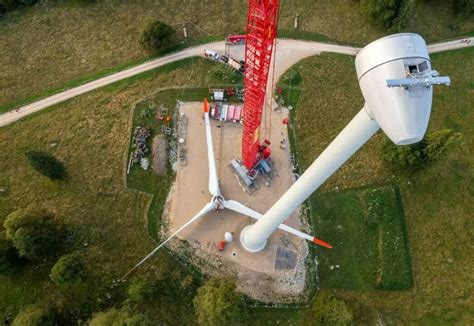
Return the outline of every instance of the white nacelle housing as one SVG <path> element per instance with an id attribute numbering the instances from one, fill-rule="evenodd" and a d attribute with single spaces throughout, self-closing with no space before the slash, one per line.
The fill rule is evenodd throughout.
<path id="1" fill-rule="evenodd" d="M 377 121 L 381 128 L 392 141 L 398 145 L 412 144 L 421 140 L 426 132 L 431 111 L 432 101 L 432 85 L 418 85 L 407 87 L 387 87 L 387 80 L 412 78 L 417 81 L 423 78 L 425 74 L 431 74 L 431 64 L 424 38 L 416 34 L 404 33 L 384 37 L 369 44 L 358 53 L 355 61 L 358 79 L 366 104 L 369 114 Z"/>

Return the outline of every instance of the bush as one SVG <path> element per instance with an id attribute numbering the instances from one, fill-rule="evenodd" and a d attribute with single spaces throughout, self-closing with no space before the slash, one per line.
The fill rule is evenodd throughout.
<path id="1" fill-rule="evenodd" d="M 199 289 L 197 294 L 193 301 L 199 324 L 202 325 L 223 325 L 236 324 L 241 321 L 243 313 L 243 301 L 241 296 L 235 292 L 235 283 L 227 280 L 212 279 Z"/>
<path id="2" fill-rule="evenodd" d="M 11 326 L 34 326 L 55 325 L 55 320 L 54 316 L 51 312 L 50 309 L 36 305 L 28 305 L 21 310 L 15 318 Z"/>
<path id="3" fill-rule="evenodd" d="M 454 11 L 458 14 L 466 15 L 470 15 L 474 14 L 474 0 L 453 0 L 453 5 Z"/>
<path id="4" fill-rule="evenodd" d="M 382 140 L 379 146 L 379 151 L 382 158 L 386 161 L 399 166 L 418 166 L 422 164 L 439 160 L 446 154 L 447 150 L 459 141 L 461 137 L 461 133 L 456 133 L 449 129 L 445 129 L 428 134 L 424 139 L 417 143 L 409 145 L 398 146 L 394 144 L 385 136 Z"/>
<path id="5" fill-rule="evenodd" d="M 127 292 L 128 297 L 130 301 L 139 303 L 153 298 L 158 292 L 158 287 L 154 282 L 147 280 L 135 278 L 128 287 Z"/>
<path id="6" fill-rule="evenodd" d="M 387 29 L 394 27 L 399 30 L 404 27 L 414 8 L 414 0 L 361 0 L 360 3 L 362 12 L 367 16 L 375 23 Z"/>
<path id="7" fill-rule="evenodd" d="M 104 312 L 99 312 L 95 314 L 89 322 L 89 326 L 142 326 L 155 325 L 147 315 L 133 312 L 127 307 L 124 307 L 120 310 L 113 308 L 108 310 Z"/>
<path id="8" fill-rule="evenodd" d="M 84 264 L 80 255 L 76 253 L 62 256 L 51 269 L 50 278 L 55 284 L 59 286 L 77 283 L 83 280 L 85 275 L 84 270 Z"/>
<path id="9" fill-rule="evenodd" d="M 319 292 L 314 303 L 307 317 L 311 324 L 318 322 L 322 324 L 331 325 L 351 325 L 353 321 L 353 313 L 347 305 L 345 301 L 337 298 L 331 293 L 326 292 L 322 291 L 323 292 Z"/>
<path id="10" fill-rule="evenodd" d="M 14 9 L 22 5 L 29 6 L 31 6 L 37 3 L 37 0 L 0 0 L 0 15 L 6 12 Z"/>
<path id="11" fill-rule="evenodd" d="M 15 260 L 18 258 L 16 250 L 14 247 L 12 242 L 6 238 L 6 234 L 3 230 L 0 234 L 0 274 L 7 275 L 11 274 L 14 270 L 15 264 Z"/>
<path id="12" fill-rule="evenodd" d="M 146 49 L 152 52 L 157 52 L 165 50 L 169 48 L 173 43 L 173 39 L 175 34 L 175 30 L 170 26 L 160 21 L 156 21 L 148 24 L 143 32 L 141 42 Z"/>
<path id="13" fill-rule="evenodd" d="M 64 179 L 66 176 L 66 171 L 64 165 L 52 155 L 48 153 L 39 151 L 26 151 L 26 156 L 31 166 L 40 173 L 49 178 L 53 180 Z"/>
<path id="14" fill-rule="evenodd" d="M 6 217 L 4 224 L 6 231 L 6 238 L 12 241 L 20 256 L 29 259 L 35 259 L 46 256 L 58 247 L 60 238 L 58 229 L 54 221 L 53 217 L 43 212 L 35 212 L 23 210 L 17 210 Z"/>

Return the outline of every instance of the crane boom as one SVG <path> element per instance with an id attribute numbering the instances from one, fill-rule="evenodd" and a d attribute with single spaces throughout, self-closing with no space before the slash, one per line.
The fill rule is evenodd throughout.
<path id="1" fill-rule="evenodd" d="M 245 72 L 244 85 L 245 89 L 244 112 L 244 121 L 242 141 L 242 160 L 244 165 L 250 170 L 258 161 L 260 142 L 260 128 L 262 115 L 264 108 L 266 90 L 271 61 L 276 39 L 279 5 L 279 0 L 249 0 L 246 33 L 245 58 Z"/>

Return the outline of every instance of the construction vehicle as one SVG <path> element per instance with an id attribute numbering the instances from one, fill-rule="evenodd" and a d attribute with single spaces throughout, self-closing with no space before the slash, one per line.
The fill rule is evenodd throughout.
<path id="1" fill-rule="evenodd" d="M 211 59 L 215 61 L 218 61 L 220 58 L 221 57 L 217 52 L 210 50 L 205 49 L 204 52 L 204 56 L 207 58 Z"/>

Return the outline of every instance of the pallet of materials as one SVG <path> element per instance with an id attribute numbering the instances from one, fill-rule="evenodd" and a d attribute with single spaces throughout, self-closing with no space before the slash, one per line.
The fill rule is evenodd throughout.
<path id="1" fill-rule="evenodd" d="M 226 119 L 227 121 L 231 121 L 233 120 L 235 107 L 234 105 L 229 105 L 227 113 L 227 117 Z"/>
<path id="2" fill-rule="evenodd" d="M 216 102 L 214 108 L 213 114 L 211 114 L 211 115 L 213 119 L 218 120 L 220 119 L 221 110 L 222 106 L 222 103 Z"/>
<path id="3" fill-rule="evenodd" d="M 227 116 L 228 106 L 229 105 L 225 104 L 222 106 L 222 110 L 220 120 L 222 121 L 226 121 Z"/>
<path id="4" fill-rule="evenodd" d="M 239 122 L 241 119 L 242 111 L 242 107 L 240 106 L 235 106 L 233 115 L 233 119 L 231 119 L 235 122 Z"/>

